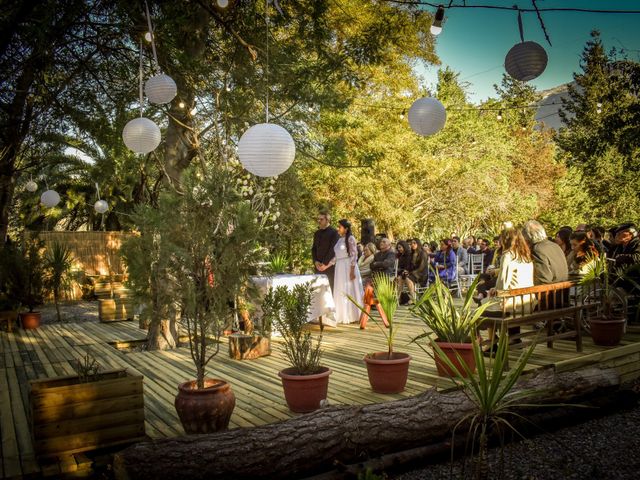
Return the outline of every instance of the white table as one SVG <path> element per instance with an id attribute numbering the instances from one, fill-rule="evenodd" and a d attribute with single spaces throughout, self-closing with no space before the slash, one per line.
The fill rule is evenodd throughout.
<path id="1" fill-rule="evenodd" d="M 266 294 L 271 287 L 276 288 L 280 286 L 284 286 L 291 290 L 297 285 L 309 283 L 310 282 L 313 289 L 310 311 L 308 318 L 308 322 L 316 322 L 321 315 L 323 324 L 322 325 L 336 327 L 335 310 L 335 305 L 331 288 L 327 276 L 314 274 L 302 275 L 285 274 L 287 275 L 263 276 L 254 276 L 250 277 L 250 282 L 254 284 L 257 288 L 261 299 Z"/>

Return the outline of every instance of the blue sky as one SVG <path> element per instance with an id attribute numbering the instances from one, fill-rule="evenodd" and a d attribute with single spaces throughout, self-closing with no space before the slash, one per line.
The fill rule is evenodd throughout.
<path id="1" fill-rule="evenodd" d="M 508 51 L 519 39 L 517 16 L 515 11 L 468 8 L 446 9 L 446 20 L 442 33 L 436 38 L 436 51 L 442 63 L 442 67 L 429 65 L 418 69 L 428 86 L 433 86 L 437 79 L 437 70 L 447 65 L 459 73 L 462 80 L 470 83 L 469 92 L 470 99 L 475 103 L 495 95 L 493 83 L 499 84 L 504 70 L 504 57 Z M 629 58 L 640 61 L 640 14 L 610 14 L 563 12 L 542 12 L 542 17 L 553 46 L 547 44 L 536 13 L 522 13 L 525 40 L 536 41 L 546 49 L 549 59 L 547 69 L 536 79 L 530 82 L 540 90 L 548 89 L 572 80 L 572 73 L 579 70 L 579 61 L 582 50 L 593 29 L 599 29 L 606 49 L 626 47 Z M 570 7 L 615 10 L 640 10 L 640 0 L 537 0 L 538 7 Z M 499 5 L 532 8 L 531 0 L 467 0 L 467 5 Z M 455 4 L 461 4 L 463 0 L 455 0 Z M 434 8 L 426 7 L 435 12 Z"/>

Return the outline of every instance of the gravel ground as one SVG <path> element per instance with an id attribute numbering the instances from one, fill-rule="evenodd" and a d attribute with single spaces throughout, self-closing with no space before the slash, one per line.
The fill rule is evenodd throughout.
<path id="1" fill-rule="evenodd" d="M 98 313 L 98 300 L 93 301 L 77 301 L 61 303 L 60 307 L 62 323 L 74 323 L 95 322 L 99 322 Z M 42 305 L 38 309 L 42 315 L 42 323 L 46 324 L 57 323 L 56 309 L 54 303 Z"/>
<path id="2" fill-rule="evenodd" d="M 547 434 L 543 434 L 524 441 L 513 443 L 505 447 L 505 461 L 504 476 L 499 476 L 500 449 L 493 449 L 490 453 L 490 478 L 502 478 L 512 480 L 584 480 L 588 479 L 599 480 L 636 480 L 640 478 L 640 406 L 635 408 L 592 420 Z M 425 480 L 450 478 L 450 463 L 429 466 L 396 475 L 389 475 L 388 478 L 399 480 Z M 454 464 L 454 478 L 471 478 L 469 467 L 463 476 L 461 469 L 461 460 Z"/>

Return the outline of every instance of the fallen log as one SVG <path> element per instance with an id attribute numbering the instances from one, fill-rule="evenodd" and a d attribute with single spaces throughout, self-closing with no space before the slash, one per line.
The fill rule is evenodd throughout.
<path id="1" fill-rule="evenodd" d="M 458 390 L 444 393 L 431 389 L 418 396 L 391 402 L 359 406 L 342 406 L 330 407 L 278 423 L 252 428 L 237 429 L 214 434 L 163 439 L 137 444 L 117 454 L 114 461 L 114 471 L 117 479 L 190 479 L 295 478 L 332 469 L 334 462 L 355 463 L 369 458 L 440 442 L 449 438 L 454 427 L 463 417 L 474 411 L 474 406 L 463 391 Z M 612 369 L 587 368 L 579 371 L 556 374 L 550 369 L 521 379 L 517 388 L 540 390 L 535 403 L 566 403 L 599 390 L 617 388 L 620 383 L 619 373 Z"/>

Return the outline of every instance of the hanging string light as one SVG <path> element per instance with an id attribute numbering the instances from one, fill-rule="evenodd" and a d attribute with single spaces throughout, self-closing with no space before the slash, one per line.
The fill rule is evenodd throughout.
<path id="1" fill-rule="evenodd" d="M 496 117 L 496 118 L 498 121 L 502 121 L 503 119 L 503 117 L 502 110 L 500 110 L 497 116 Z"/>
<path id="2" fill-rule="evenodd" d="M 177 87 L 175 81 L 166 74 L 161 73 L 151 77 L 146 81 L 144 90 L 147 97 L 151 103 L 160 104 L 170 103 L 177 96 Z M 148 33 L 151 38 L 151 44 L 155 66 L 159 68 L 155 43 L 155 38 L 148 5 L 145 0 L 146 15 L 148 26 Z"/>
<path id="3" fill-rule="evenodd" d="M 244 168 L 254 175 L 261 177 L 274 177 L 283 173 L 291 166 L 295 157 L 295 144 L 289 132 L 281 126 L 269 123 L 269 29 L 269 0 L 265 0 L 266 45 L 265 52 L 265 69 L 266 91 L 265 114 L 266 122 L 252 126 L 241 136 L 238 145 L 238 157 Z"/>
<path id="4" fill-rule="evenodd" d="M 143 117 L 143 105 L 144 101 L 143 92 L 142 43 L 140 42 L 139 88 L 140 117 L 132 120 L 127 123 L 123 130 L 122 137 L 125 144 L 129 149 L 139 154 L 148 154 L 157 148 L 161 141 L 161 133 L 159 127 L 150 119 Z"/>
<path id="5" fill-rule="evenodd" d="M 536 78 L 543 73 L 546 68 L 548 60 L 547 54 L 543 47 L 537 43 L 532 41 L 524 41 L 523 29 L 521 12 L 518 8 L 518 24 L 521 42 L 515 45 L 510 49 L 505 58 L 505 69 L 510 76 L 518 80 L 525 82 Z"/>
<path id="6" fill-rule="evenodd" d="M 431 35 L 438 36 L 442 31 L 442 25 L 444 18 L 445 10 L 443 5 L 439 5 L 435 15 L 434 20 L 430 28 Z"/>

